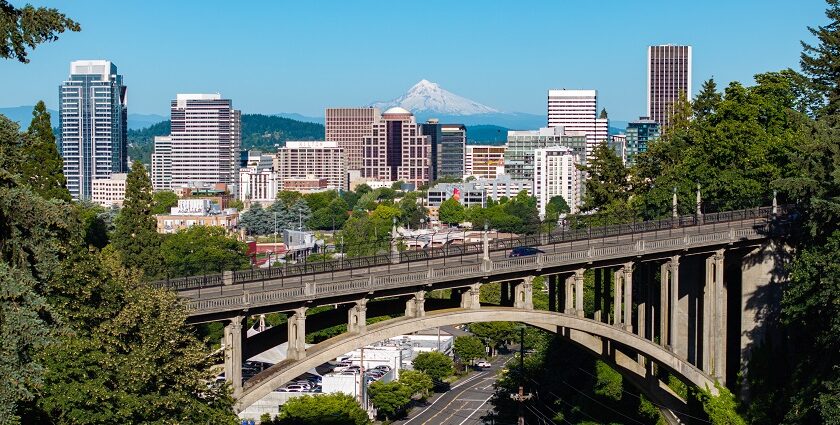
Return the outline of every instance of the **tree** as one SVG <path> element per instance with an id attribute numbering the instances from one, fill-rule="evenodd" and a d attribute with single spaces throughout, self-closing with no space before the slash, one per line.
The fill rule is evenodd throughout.
<path id="1" fill-rule="evenodd" d="M 127 177 L 125 197 L 122 210 L 116 220 L 112 242 L 116 250 L 120 252 L 121 256 L 127 267 L 142 270 L 146 277 L 155 277 L 161 270 L 161 259 L 159 255 L 161 240 L 160 235 L 156 232 L 157 222 L 151 211 L 153 203 L 151 183 L 142 162 L 135 161 Z"/>
<path id="2" fill-rule="evenodd" d="M 589 178 L 585 181 L 585 187 L 581 210 L 585 212 L 592 211 L 619 211 L 625 208 L 629 195 L 629 172 L 613 149 L 602 143 L 593 150 L 592 156 L 587 165 L 578 165 L 578 169 L 588 174 Z"/>
<path id="3" fill-rule="evenodd" d="M 185 327 L 186 311 L 175 293 L 140 283 L 138 273 L 124 269 L 118 252 L 109 248 L 100 253 L 81 250 L 68 258 L 51 285 L 50 302 L 67 322 L 68 330 L 60 335 L 60 339 L 38 354 L 46 369 L 45 384 L 37 400 L 37 411 L 32 413 L 32 423 L 75 424 L 128 423 L 162 423 L 166 422 L 235 424 L 236 417 L 232 410 L 233 401 L 226 386 L 208 385 L 213 380 L 212 357 L 207 356 L 203 345 Z"/>
<path id="4" fill-rule="evenodd" d="M 152 214 L 166 214 L 170 213 L 172 207 L 177 206 L 179 198 L 173 191 L 158 191 L 153 194 L 153 201 Z"/>
<path id="5" fill-rule="evenodd" d="M 327 230 L 340 229 L 347 220 L 349 207 L 343 199 L 336 197 L 326 205 L 314 211 L 308 223 L 309 228 L 321 230 Z"/>
<path id="6" fill-rule="evenodd" d="M 39 101 L 32 112 L 33 118 L 27 132 L 27 136 L 21 150 L 24 161 L 21 170 L 21 179 L 36 193 L 46 199 L 56 199 L 68 202 L 72 199 L 66 187 L 66 180 L 63 174 L 63 161 L 57 150 L 54 133 L 51 125 L 50 116 L 43 101 Z"/>
<path id="7" fill-rule="evenodd" d="M 708 416 L 712 425 L 746 425 L 746 421 L 737 413 L 738 403 L 733 394 L 725 387 L 715 381 L 715 386 L 719 392 L 717 396 L 712 395 L 708 389 L 697 389 L 695 397 L 702 403 L 704 410 Z"/>
<path id="8" fill-rule="evenodd" d="M 505 343 L 515 337 L 514 333 L 517 328 L 516 324 L 512 322 L 477 322 L 469 324 L 469 330 L 476 336 L 484 341 L 484 343 L 494 349 L 505 345 Z"/>
<path id="9" fill-rule="evenodd" d="M 817 45 L 801 42 L 803 49 L 800 59 L 800 64 L 804 73 L 811 78 L 812 87 L 820 94 L 821 101 L 816 112 L 818 117 L 824 117 L 832 125 L 837 124 L 840 117 L 840 53 L 837 49 L 840 45 L 840 0 L 827 0 L 828 7 L 825 13 L 831 23 L 824 26 L 808 27 L 812 35 L 816 37 L 819 42 Z"/>
<path id="10" fill-rule="evenodd" d="M 623 380 L 621 374 L 607 364 L 600 360 L 596 360 L 596 382 L 594 386 L 594 393 L 600 395 L 615 401 L 621 400 L 623 393 Z"/>
<path id="11" fill-rule="evenodd" d="M 368 392 L 371 402 L 376 409 L 379 415 L 383 416 L 387 419 L 392 420 L 404 414 L 406 406 L 410 403 L 412 394 L 410 388 L 397 381 L 393 381 L 386 383 L 378 381 L 372 383 L 368 388 Z"/>
<path id="12" fill-rule="evenodd" d="M 236 211 L 240 211 L 244 210 L 244 202 L 239 199 L 233 199 L 229 201 L 228 206 L 229 208 L 233 208 L 238 210 Z"/>
<path id="13" fill-rule="evenodd" d="M 275 228 L 274 225 L 274 218 L 272 213 L 263 208 L 261 204 L 255 203 L 246 211 L 241 214 L 239 224 L 242 228 L 246 229 L 249 234 L 256 235 L 262 235 L 273 234 Z"/>
<path id="14" fill-rule="evenodd" d="M 691 108 L 694 114 L 694 118 L 700 120 L 707 118 L 713 114 L 722 100 L 722 96 L 717 90 L 717 85 L 712 77 L 704 82 L 700 92 L 695 98 L 692 103 Z"/>
<path id="15" fill-rule="evenodd" d="M 414 228 L 419 228 L 421 221 L 425 219 L 427 215 L 426 209 L 418 201 L 418 196 L 417 192 L 410 192 L 405 194 L 399 203 L 401 221 Z"/>
<path id="16" fill-rule="evenodd" d="M 435 381 L 440 381 L 453 373 L 453 362 L 450 357 L 442 353 L 435 351 L 419 353 L 412 362 L 413 368 L 416 370 L 426 373 L 429 377 Z"/>
<path id="17" fill-rule="evenodd" d="M 220 227 L 194 225 L 165 237 L 160 249 L 166 272 L 168 276 L 191 276 L 206 273 L 220 272 L 228 270 L 238 270 L 248 267 L 247 245 L 226 234 L 226 230 Z"/>
<path id="18" fill-rule="evenodd" d="M 451 197 L 440 204 L 438 212 L 439 218 L 441 222 L 449 224 L 457 224 L 463 222 L 465 218 L 464 208 L 457 199 Z"/>
<path id="19" fill-rule="evenodd" d="M 342 393 L 314 395 L 307 395 L 290 399 L 281 406 L 280 412 L 275 421 L 279 425 L 366 425 L 370 423 L 367 414 L 352 396 Z"/>
<path id="20" fill-rule="evenodd" d="M 53 8 L 36 8 L 30 5 L 17 9 L 6 0 L 0 0 L 0 40 L 0 57 L 7 59 L 17 60 L 23 63 L 29 63 L 27 49 L 33 49 L 40 44 L 57 40 L 59 34 L 67 30 L 77 32 L 81 30 L 79 24 Z"/>
<path id="21" fill-rule="evenodd" d="M 453 344 L 454 353 L 461 361 L 469 363 L 477 359 L 485 357 L 486 353 L 485 350 L 485 346 L 479 337 L 465 335 L 456 337 Z"/>
<path id="22" fill-rule="evenodd" d="M 412 397 L 417 397 L 422 400 L 426 399 L 429 395 L 434 387 L 433 381 L 430 376 L 423 372 L 415 370 L 401 370 L 399 373 L 399 382 L 407 387 Z"/>
<path id="23" fill-rule="evenodd" d="M 506 216 L 500 216 L 501 221 L 494 223 L 493 227 L 499 230 L 515 233 L 521 233 L 529 234 L 538 233 L 540 222 L 536 199 L 532 196 L 528 195 L 527 191 L 521 190 L 517 195 L 500 206 Z"/>
<path id="24" fill-rule="evenodd" d="M 552 196 L 546 206 L 546 215 L 545 217 L 546 221 L 555 222 L 557 221 L 561 214 L 567 214 L 571 212 L 571 210 L 565 199 L 561 196 Z"/>
<path id="25" fill-rule="evenodd" d="M 606 119 L 608 118 L 608 114 L 605 108 L 602 108 L 602 110 L 599 115 L 599 119 Z"/>

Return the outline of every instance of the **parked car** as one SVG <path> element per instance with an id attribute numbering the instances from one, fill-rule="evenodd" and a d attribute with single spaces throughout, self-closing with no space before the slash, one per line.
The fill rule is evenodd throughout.
<path id="1" fill-rule="evenodd" d="M 484 369 L 486 368 L 490 368 L 491 367 L 491 363 L 487 361 L 483 360 L 476 363 L 476 367 Z"/>
<path id="2" fill-rule="evenodd" d="M 283 392 L 307 392 L 308 388 L 304 387 L 303 385 L 295 384 L 291 384 L 280 390 Z"/>
<path id="3" fill-rule="evenodd" d="M 534 247 L 514 247 L 509 254 L 509 258 L 528 256 L 544 253 L 544 251 Z"/>
<path id="4" fill-rule="evenodd" d="M 385 372 L 389 372 L 391 369 L 391 367 L 387 365 L 378 365 L 371 369 L 374 370 L 381 370 Z"/>

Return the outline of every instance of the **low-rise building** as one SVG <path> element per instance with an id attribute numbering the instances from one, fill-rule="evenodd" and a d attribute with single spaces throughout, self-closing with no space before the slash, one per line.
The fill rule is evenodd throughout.
<path id="1" fill-rule="evenodd" d="M 427 194 L 427 206 L 433 208 L 439 207 L 446 200 L 453 197 L 461 204 L 466 207 L 474 205 L 485 206 L 486 192 L 484 189 L 478 189 L 473 181 L 463 183 L 440 183 L 428 189 Z"/>
<path id="2" fill-rule="evenodd" d="M 533 196 L 533 180 L 519 179 L 512 178 L 510 175 L 503 174 L 493 179 L 479 179 L 472 181 L 475 185 L 476 189 L 483 189 L 488 197 L 495 201 L 499 201 L 503 197 L 511 198 L 516 196 L 520 192 L 524 190 L 531 196 Z"/>
<path id="3" fill-rule="evenodd" d="M 221 227 L 229 231 L 233 230 L 238 226 L 239 212 L 234 208 L 222 209 L 219 204 L 215 203 L 208 199 L 179 199 L 177 207 L 172 207 L 169 214 L 162 214 L 156 215 L 158 233 L 168 234 L 197 225 Z"/>
<path id="4" fill-rule="evenodd" d="M 335 189 L 330 187 L 328 178 L 318 177 L 312 175 L 300 178 L 288 178 L 279 182 L 282 187 L 282 190 L 299 192 L 305 194 Z"/>
<path id="5" fill-rule="evenodd" d="M 92 194 L 91 198 L 92 202 L 104 207 L 109 207 L 116 206 L 121 207 L 125 197 L 127 173 L 114 173 L 108 178 L 96 179 L 92 181 Z"/>
<path id="6" fill-rule="evenodd" d="M 464 173 L 465 177 L 472 176 L 481 179 L 492 179 L 504 173 L 505 154 L 507 147 L 506 145 L 466 145 L 465 168 Z"/>

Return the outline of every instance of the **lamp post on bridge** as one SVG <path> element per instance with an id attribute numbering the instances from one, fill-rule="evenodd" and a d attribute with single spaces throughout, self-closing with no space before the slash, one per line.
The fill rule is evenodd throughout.
<path id="1" fill-rule="evenodd" d="M 702 208 L 701 187 L 699 181 L 696 186 L 696 216 L 698 224 L 702 224 L 703 220 Z"/>

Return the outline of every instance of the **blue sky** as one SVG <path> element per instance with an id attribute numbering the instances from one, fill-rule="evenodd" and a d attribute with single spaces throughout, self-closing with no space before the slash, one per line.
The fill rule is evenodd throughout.
<path id="1" fill-rule="evenodd" d="M 272 1 L 258 2 L 158 0 L 132 1 L 32 1 L 35 5 L 57 7 L 82 24 L 82 33 L 64 34 L 58 42 L 42 45 L 31 54 L 31 64 L 0 61 L 0 107 L 30 105 L 43 98 L 52 109 L 57 105 L 57 86 L 68 74 L 70 61 L 78 59 L 107 59 L 116 63 L 128 86 L 130 112 L 168 115 L 168 102 L 179 92 L 220 92 L 245 112 L 275 113 L 294 112 L 318 117 L 326 106 L 353 106 L 396 97 L 422 78 L 437 82 L 447 90 L 501 110 L 544 114 L 547 88 L 598 88 L 600 105 L 607 108 L 612 119 L 628 120 L 645 113 L 646 46 L 652 44 L 691 44 L 694 52 L 694 92 L 711 75 L 722 85 L 734 80 L 750 83 L 756 73 L 791 67 L 798 69 L 800 40 L 812 40 L 805 26 L 826 23 L 823 0 L 568 1 Z M 18 7 L 26 2 L 11 0 Z"/>

